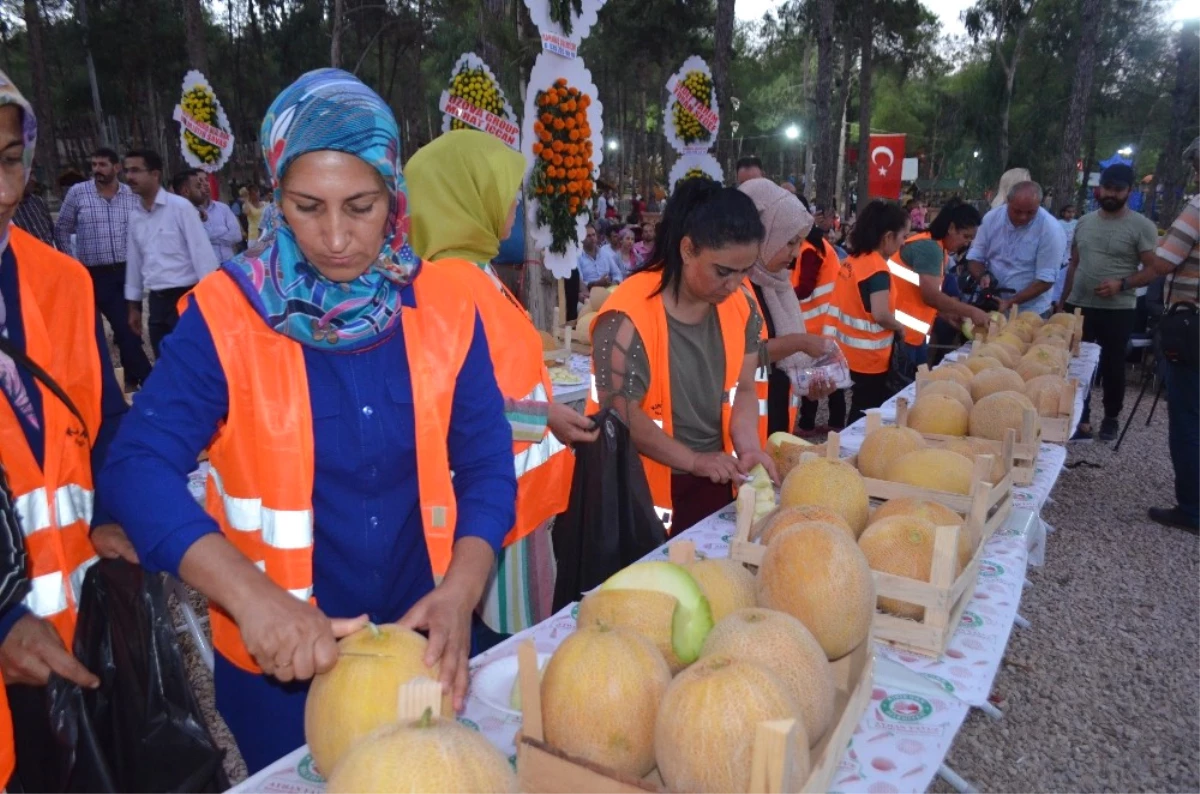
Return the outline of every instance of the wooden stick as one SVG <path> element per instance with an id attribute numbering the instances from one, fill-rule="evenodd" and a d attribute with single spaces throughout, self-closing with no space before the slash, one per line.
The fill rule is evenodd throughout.
<path id="1" fill-rule="evenodd" d="M 558 306 L 556 315 L 557 319 L 557 324 L 562 327 L 566 322 L 566 303 L 565 280 L 561 278 L 557 278 L 557 284 Z"/>
<path id="2" fill-rule="evenodd" d="M 432 716 L 437 717 L 441 716 L 441 708 L 443 693 L 441 683 L 425 677 L 418 677 L 401 686 L 398 693 L 397 704 L 397 720 L 406 722 L 420 719 L 428 709 L 432 712 Z"/>
<path id="3" fill-rule="evenodd" d="M 907 398 L 901 397 L 897 399 L 896 416 L 896 425 L 899 427 L 907 427 L 908 414 L 909 410 L 909 406 Z"/>
<path id="4" fill-rule="evenodd" d="M 680 540 L 669 545 L 668 549 L 669 557 L 669 561 L 678 565 L 685 566 L 695 562 L 696 558 L 694 541 L 689 540 Z M 741 491 L 753 491 L 756 489 L 748 488 L 742 488 Z M 753 503 L 752 501 L 751 513 L 753 513 Z M 739 505 L 741 501 L 739 491 Z"/>
<path id="5" fill-rule="evenodd" d="M 749 794 L 784 794 L 789 783 L 788 774 L 793 765 L 792 752 L 793 735 L 796 728 L 796 720 L 791 719 L 759 723 L 756 727 L 753 751 Z"/>
<path id="6" fill-rule="evenodd" d="M 544 741 L 540 692 L 540 680 L 536 647 L 531 639 L 527 639 L 518 646 L 518 672 L 522 703 L 522 735 L 539 741 Z"/>
<path id="7" fill-rule="evenodd" d="M 866 410 L 866 419 L 865 436 L 869 436 L 872 432 L 882 427 L 882 422 L 881 409 L 876 408 Z"/>
<path id="8" fill-rule="evenodd" d="M 835 461 L 840 460 L 840 434 L 836 431 L 831 431 L 828 435 L 826 443 L 826 459 Z"/>

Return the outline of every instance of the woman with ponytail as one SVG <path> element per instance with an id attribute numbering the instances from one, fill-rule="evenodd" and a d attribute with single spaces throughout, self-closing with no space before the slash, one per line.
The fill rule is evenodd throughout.
<path id="1" fill-rule="evenodd" d="M 950 258 L 971 244 L 981 220 L 978 210 L 955 197 L 944 205 L 927 230 L 909 236 L 895 257 L 888 263 L 892 276 L 892 292 L 897 319 L 905 326 L 904 339 L 906 351 L 914 364 L 927 363 L 927 337 L 938 314 L 949 318 L 957 327 L 961 318 L 971 320 L 976 326 L 986 326 L 989 318 L 985 312 L 944 293 L 942 289 L 946 268 Z"/>
<path id="2" fill-rule="evenodd" d="M 760 256 L 764 227 L 751 197 L 703 177 L 682 181 L 667 205 L 649 261 L 615 290 L 592 327 L 594 387 L 588 413 L 611 406 L 623 416 L 642 459 L 657 513 L 672 533 L 682 531 L 730 502 L 732 483 L 739 482 L 758 463 L 776 480 L 774 465 L 762 450 L 758 432 L 758 410 L 753 373 L 766 361 L 761 339 L 762 321 L 753 298 L 743 283 Z"/>

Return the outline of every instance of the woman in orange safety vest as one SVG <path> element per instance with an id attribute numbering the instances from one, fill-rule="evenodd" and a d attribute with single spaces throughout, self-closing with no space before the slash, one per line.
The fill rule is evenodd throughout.
<path id="1" fill-rule="evenodd" d="M 408 244 L 409 220 L 396 120 L 387 104 L 353 75 L 325 68 L 303 76 L 274 99 L 259 136 L 280 212 L 260 253 L 238 256 L 204 279 L 185 300 L 178 325 L 111 450 L 100 489 L 126 527 L 148 570 L 171 570 L 210 599 L 216 703 L 252 772 L 302 745 L 307 681 L 337 662 L 337 638 L 378 622 L 428 631 L 427 664 L 440 663 L 440 679 L 460 709 L 467 685 L 467 656 L 497 639 L 474 616 L 504 539 L 513 525 L 516 490 L 511 436 L 477 309 L 452 269 L 423 264 Z M 204 512 L 187 494 L 187 476 L 202 449 L 210 451 Z"/>
<path id="2" fill-rule="evenodd" d="M 840 345 L 849 365 L 853 382 L 851 409 L 847 420 L 850 424 L 862 417 L 867 409 L 877 407 L 890 397 L 887 386 L 894 335 L 905 331 L 894 315 L 887 259 L 896 253 L 908 234 L 909 216 L 900 205 L 875 199 L 860 213 L 850 235 L 852 254 L 841 265 L 827 310 L 824 332 Z"/>
<path id="3" fill-rule="evenodd" d="M 914 365 L 927 363 L 927 340 L 934 322 L 939 314 L 957 326 L 960 318 L 968 319 L 978 326 L 986 326 L 989 317 L 982 310 L 958 300 L 943 292 L 942 287 L 950 257 L 969 246 L 981 221 L 979 213 L 973 206 L 955 198 L 945 204 L 927 230 L 910 235 L 895 256 L 888 259 L 896 318 L 904 327 L 904 349 Z"/>
<path id="4" fill-rule="evenodd" d="M 758 389 L 760 420 L 760 438 L 764 441 L 774 432 L 793 432 L 800 396 L 799 386 L 803 371 L 836 344 L 827 338 L 807 332 L 788 266 L 794 262 L 800 244 L 813 225 L 812 217 L 796 196 L 764 177 L 744 181 L 738 188 L 753 199 L 765 229 L 761 258 L 750 271 L 749 280 L 768 331 L 767 353 L 771 366 L 757 368 L 755 376 Z M 819 400 L 833 389 L 819 385 L 810 396 Z M 812 392 L 812 385 L 805 383 L 804 387 Z"/>
<path id="5" fill-rule="evenodd" d="M 760 341 L 761 321 L 753 296 L 743 282 L 760 255 L 764 228 L 753 201 L 743 193 L 702 177 L 683 181 L 671 196 L 661 221 L 651 261 L 617 288 L 592 326 L 594 384 L 588 412 L 611 406 L 624 416 L 644 466 L 656 511 L 672 533 L 682 531 L 730 502 L 732 485 L 760 463 L 775 480 L 775 469 L 759 441 L 754 372 L 767 361 Z"/>
<path id="6" fill-rule="evenodd" d="M 514 223 L 517 201 L 526 165 L 524 157 L 493 135 L 473 129 L 447 132 L 413 154 L 404 168 L 412 205 L 412 246 L 426 260 L 455 271 L 479 309 L 513 435 L 513 452 L 518 485 L 517 520 L 484 600 L 481 617 L 500 633 L 514 633 L 551 616 L 554 590 L 554 562 L 546 524 L 568 506 L 574 459 L 569 444 L 595 440 L 599 433 L 592 421 L 568 406 L 552 402 L 553 385 L 544 363 L 541 337 L 517 298 L 504 286 L 490 264 Z"/>

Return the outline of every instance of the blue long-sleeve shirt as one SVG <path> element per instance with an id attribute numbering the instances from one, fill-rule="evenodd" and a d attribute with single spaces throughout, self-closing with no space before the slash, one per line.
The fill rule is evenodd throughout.
<path id="1" fill-rule="evenodd" d="M 116 380 L 108 350 L 100 314 L 96 312 L 96 343 L 95 354 L 99 356 L 101 371 L 101 421 L 91 453 L 93 477 L 101 470 L 111 443 L 128 408 L 121 389 Z M 18 277 L 19 267 L 37 267 L 36 263 L 19 263 L 9 245 L 0 256 L 0 297 L 5 308 L 4 326 L 9 341 L 19 350 L 25 350 L 26 339 L 22 316 Z M 39 466 L 44 465 L 45 417 L 42 395 L 36 379 L 26 368 L 18 366 L 17 372 L 37 419 L 36 426 L 27 421 L 23 412 L 17 409 L 11 394 L 1 387 L 0 391 L 8 401 L 18 419 L 28 444 Z M 27 611 L 22 605 L 16 604 L 0 616 L 0 643 L 13 625 Z M 114 521 L 101 498 L 94 499 L 92 527 Z"/>

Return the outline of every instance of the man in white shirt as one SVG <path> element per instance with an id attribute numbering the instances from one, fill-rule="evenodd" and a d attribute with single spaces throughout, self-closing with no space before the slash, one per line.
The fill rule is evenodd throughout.
<path id="1" fill-rule="evenodd" d="M 1006 203 L 991 210 L 985 215 L 968 253 L 968 268 L 977 281 L 989 272 L 997 287 L 1013 289 L 1016 293 L 1001 300 L 999 311 L 1007 313 L 1010 306 L 1016 304 L 1024 311 L 1048 314 L 1051 309 L 1052 289 L 1066 253 L 1066 240 L 1062 227 L 1054 217 L 1041 206 L 1043 195 L 1041 187 L 1035 181 L 1018 182 L 1008 193 Z"/>
<path id="2" fill-rule="evenodd" d="M 130 188 L 139 200 L 130 214 L 125 293 L 129 306 L 129 325 L 140 338 L 142 327 L 142 301 L 147 292 L 149 301 L 149 333 L 152 348 L 157 358 L 162 340 L 178 322 L 177 301 L 203 277 L 217 268 L 218 262 L 196 208 L 188 199 L 167 192 L 161 185 L 162 161 L 157 153 L 145 149 L 128 152 L 124 159 L 124 171 Z"/>
<path id="3" fill-rule="evenodd" d="M 236 248 L 244 239 L 240 224 L 228 205 L 212 199 L 210 181 L 206 173 L 196 169 L 192 174 L 191 184 L 183 195 L 191 201 L 197 208 L 218 263 L 223 263 L 233 258 L 236 252 Z"/>

